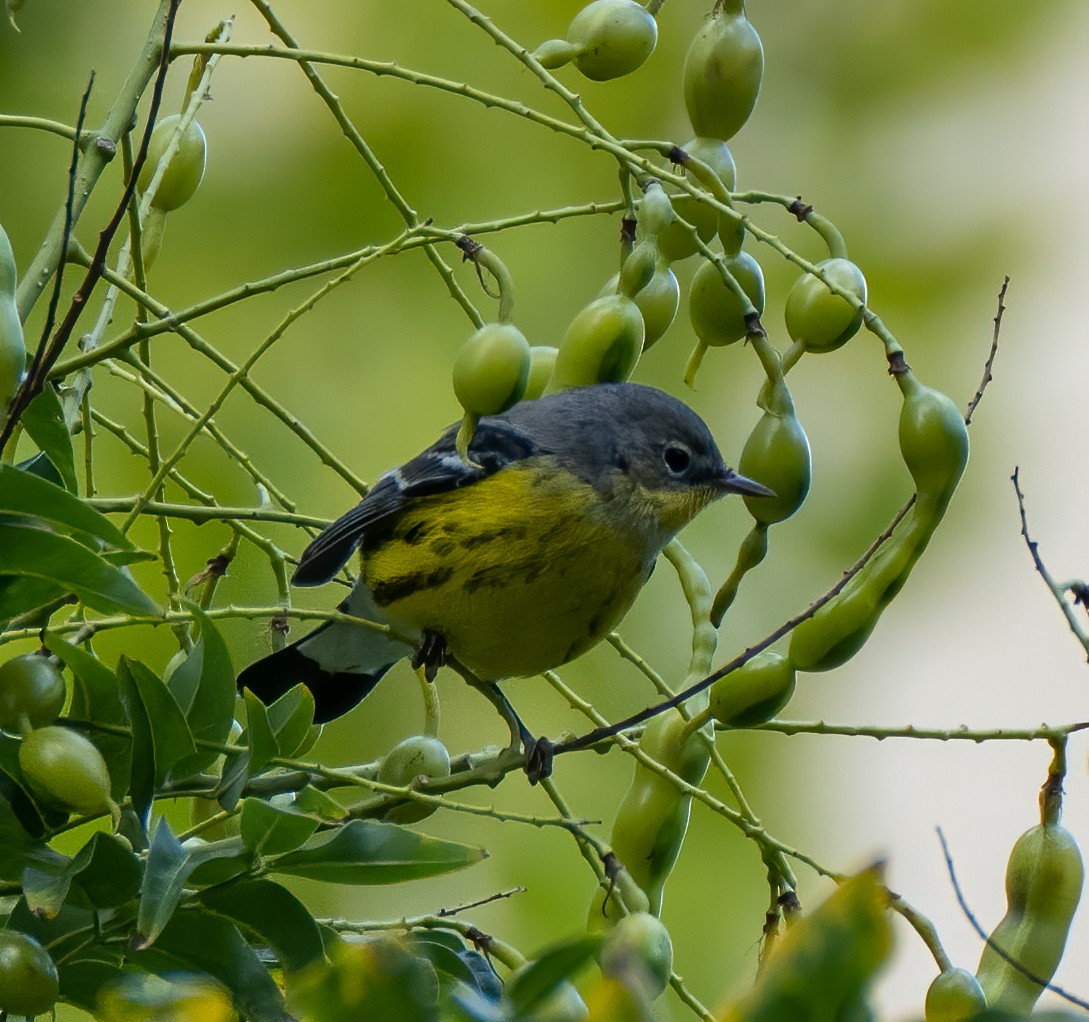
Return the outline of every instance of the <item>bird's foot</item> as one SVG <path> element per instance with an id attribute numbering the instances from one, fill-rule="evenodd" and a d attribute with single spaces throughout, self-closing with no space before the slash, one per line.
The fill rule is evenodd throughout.
<path id="1" fill-rule="evenodd" d="M 542 737 L 533 738 L 527 734 L 523 738 L 523 745 L 525 756 L 524 770 L 531 785 L 535 785 L 540 781 L 550 776 L 553 768 L 553 744 L 548 738 Z"/>
<path id="2" fill-rule="evenodd" d="M 419 644 L 411 662 L 414 670 L 423 667 L 425 679 L 429 682 L 433 682 L 440 668 L 446 663 L 447 653 L 445 639 L 440 633 L 429 630 L 424 630 L 421 636 Z"/>

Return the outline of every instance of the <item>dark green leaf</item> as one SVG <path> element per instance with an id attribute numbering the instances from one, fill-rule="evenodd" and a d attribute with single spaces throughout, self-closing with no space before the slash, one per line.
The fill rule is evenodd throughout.
<path id="1" fill-rule="evenodd" d="M 47 385 L 38 396 L 34 398 L 21 416 L 20 423 L 34 442 L 53 464 L 63 480 L 66 488 L 74 493 L 78 492 L 74 458 L 71 436 L 67 427 L 59 396 L 51 385 Z"/>
<path id="2" fill-rule="evenodd" d="M 23 615 L 28 615 L 33 611 L 53 605 L 68 598 L 67 592 L 51 580 L 23 575 L 0 575 L 0 621 Z M 32 616 L 28 623 L 32 626 L 44 627 L 48 624 L 49 613 L 43 613 Z"/>
<path id="3" fill-rule="evenodd" d="M 267 860 L 266 868 L 270 871 L 340 883 L 365 885 L 394 883 L 449 873 L 482 860 L 485 856 L 483 850 L 422 835 L 393 824 L 372 821 L 355 820 L 334 829 L 318 833 L 299 849 Z"/>
<path id="4" fill-rule="evenodd" d="M 268 709 L 260 699 L 247 689 L 244 696 L 246 706 L 247 742 L 250 752 L 249 770 L 251 775 L 259 773 L 279 752 L 269 719 Z"/>
<path id="5" fill-rule="evenodd" d="M 455 989 L 451 992 L 444 1016 L 452 1022 L 511 1022 L 512 1016 L 507 1002 L 498 1002 L 480 993 L 477 988 L 462 984 L 455 984 Z"/>
<path id="6" fill-rule="evenodd" d="M 119 683 L 119 692 L 131 730 L 131 770 L 128 790 L 133 810 L 145 832 L 155 789 L 156 765 L 156 750 L 150 721 L 138 688 L 131 672 L 127 658 L 123 657 L 119 660 L 117 671 Z"/>
<path id="7" fill-rule="evenodd" d="M 214 913 L 226 917 L 245 930 L 252 931 L 262 941 L 274 949 L 287 972 L 293 972 L 324 958 L 324 948 L 319 929 L 311 914 L 299 900 L 281 885 L 266 879 L 256 879 L 216 888 L 202 893 L 199 900 Z"/>
<path id="8" fill-rule="evenodd" d="M 73 539 L 32 525 L 14 524 L 10 519 L 0 522 L 0 575 L 24 575 L 48 581 L 75 595 L 89 607 L 104 613 L 120 612 L 141 615 L 152 615 L 158 612 L 156 606 L 137 586 L 130 576 L 122 569 L 116 568 Z M 12 609 L 0 603 L 0 617 L 13 617 Z"/>
<path id="9" fill-rule="evenodd" d="M 201 843 L 195 842 L 188 847 L 180 844 L 173 834 L 165 818 L 160 818 L 148 853 L 136 924 L 136 945 L 144 949 L 156 941 L 173 916 L 186 883 L 198 867 L 215 859 L 225 858 L 231 860 L 231 876 L 237 875 L 237 870 L 232 867 L 242 851 L 241 842 L 236 838 L 228 838 L 221 841 Z"/>
<path id="10" fill-rule="evenodd" d="M 604 937 L 596 934 L 583 936 L 555 945 L 546 950 L 508 983 L 506 993 L 516 1015 L 529 1014 L 558 989 L 563 982 L 571 982 L 573 976 L 592 959 L 599 949 Z"/>
<path id="11" fill-rule="evenodd" d="M 479 993 L 490 1000 L 496 1001 L 501 1000 L 503 985 L 490 961 L 482 954 L 475 950 L 463 950 L 459 955 L 473 975 L 473 984 Z"/>
<path id="12" fill-rule="evenodd" d="M 95 833 L 73 859 L 71 869 L 73 880 L 86 896 L 90 904 L 98 909 L 117 907 L 136 897 L 140 890 L 143 872 L 140 861 L 124 841 L 112 834 L 100 831 Z"/>
<path id="13" fill-rule="evenodd" d="M 242 1016 L 251 1022 L 284 1022 L 285 1016 L 282 994 L 268 971 L 234 925 L 228 921 L 198 910 L 186 910 L 175 913 L 153 947 L 133 956 L 135 963 L 153 971 L 196 970 L 219 979 L 230 991 L 236 1008 Z"/>
<path id="14" fill-rule="evenodd" d="M 108 518 L 87 504 L 73 493 L 34 474 L 22 471 L 10 465 L 0 465 L 0 511 L 32 516 L 45 521 L 62 531 L 79 531 L 102 540 L 107 545 L 128 550 L 133 545 Z"/>
<path id="15" fill-rule="evenodd" d="M 155 783 L 160 784 L 170 775 L 175 764 L 195 754 L 196 748 L 185 716 L 167 686 L 141 662 L 125 659 L 125 663 L 148 718 L 154 743 Z"/>
<path id="16" fill-rule="evenodd" d="M 413 933 L 413 940 L 416 951 L 428 959 L 440 975 L 440 982 L 443 975 L 450 977 L 471 986 L 475 985 L 476 975 L 461 956 L 465 949 L 459 937 L 454 937 L 458 944 L 455 949 L 445 937 L 454 936 L 450 934 L 440 934 L 431 930 Z"/>
<path id="17" fill-rule="evenodd" d="M 142 948 L 152 944 L 162 931 L 174 913 L 181 896 L 185 882 L 193 867 L 184 847 L 175 838 L 165 818 L 159 818 L 147 856 L 144 883 L 138 908 L 135 946 Z"/>
<path id="18" fill-rule="evenodd" d="M 122 701 L 118 676 L 87 650 L 71 644 L 55 634 L 47 633 L 44 640 L 45 644 L 72 672 L 74 679 L 69 715 L 73 719 L 93 723 L 129 727 L 129 719 Z M 132 768 L 132 739 L 130 735 L 119 735 L 101 731 L 95 733 L 95 742 L 105 758 L 111 779 L 111 793 L 114 800 L 120 802 L 128 791 Z"/>
<path id="19" fill-rule="evenodd" d="M 291 808 L 276 807 L 258 798 L 247 798 L 242 803 L 240 827 L 240 835 L 245 848 L 266 857 L 295 850 L 305 843 L 316 831 L 320 820 Z"/>
<path id="20" fill-rule="evenodd" d="M 305 753 L 313 744 L 319 732 L 313 724 L 315 707 L 313 694 L 303 685 L 296 685 L 272 704 L 268 710 L 269 723 L 276 740 L 277 755 L 284 757 L 296 757 Z"/>
<path id="21" fill-rule="evenodd" d="M 226 645 L 213 621 L 194 604 L 187 604 L 200 621 L 200 635 L 186 659 L 170 676 L 168 686 L 186 718 L 194 740 L 224 744 L 230 735 L 236 696 L 235 673 Z M 215 750 L 199 750 L 195 756 L 176 764 L 173 776 L 183 777 L 206 768 L 220 755 Z"/>
<path id="22" fill-rule="evenodd" d="M 221 807 L 228 810 L 235 808 L 250 778 L 249 764 L 250 760 L 250 753 L 248 749 L 243 749 L 236 754 L 229 757 L 223 770 L 219 784 L 216 789 L 215 794 Z"/>
<path id="23" fill-rule="evenodd" d="M 61 998 L 67 1002 L 90 1013 L 96 1009 L 100 990 L 107 983 L 117 978 L 121 969 L 122 959 L 119 951 L 113 952 L 97 946 L 80 953 L 80 957 L 67 959 L 58 965 Z"/>
<path id="24" fill-rule="evenodd" d="M 63 486 L 63 479 L 53 464 L 44 453 L 40 452 L 15 466 L 20 470 L 36 475 L 57 485 Z"/>

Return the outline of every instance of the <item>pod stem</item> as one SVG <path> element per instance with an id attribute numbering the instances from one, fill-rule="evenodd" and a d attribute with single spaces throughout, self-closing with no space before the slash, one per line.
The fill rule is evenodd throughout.
<path id="1" fill-rule="evenodd" d="M 479 416 L 466 411 L 456 437 L 455 446 L 458 453 L 462 459 L 471 465 L 474 464 L 469 454 L 469 447 L 479 421 Z"/>
<path id="2" fill-rule="evenodd" d="M 740 546 L 735 567 L 716 595 L 712 605 L 710 619 L 713 626 L 719 627 L 726 612 L 735 600 L 742 580 L 745 574 L 760 564 L 766 555 L 768 547 L 768 525 L 762 522 L 756 522 Z"/>
<path id="3" fill-rule="evenodd" d="M 512 322 L 514 303 L 514 288 L 513 279 L 508 269 L 495 252 L 465 236 L 458 240 L 457 245 L 465 253 L 465 257 L 473 262 L 477 269 L 478 276 L 485 293 L 492 297 L 497 297 L 499 302 L 497 321 L 501 323 L 508 323 Z M 498 287 L 497 296 L 485 282 L 483 274 L 485 270 L 493 277 Z"/>
<path id="4" fill-rule="evenodd" d="M 417 675 L 420 683 L 424 712 L 423 734 L 430 737 L 437 737 L 439 730 L 441 714 L 441 705 L 435 684 L 426 678 L 424 668 L 417 669 Z"/>
<path id="5" fill-rule="evenodd" d="M 695 379 L 700 366 L 707 350 L 707 345 L 700 341 L 696 345 L 691 354 L 688 361 L 683 379 L 685 384 L 691 389 L 695 389 Z"/>
<path id="6" fill-rule="evenodd" d="M 832 222 L 811 208 L 805 216 L 805 221 L 819 234 L 826 244 L 831 258 L 848 259 L 846 242 L 842 234 Z"/>
<path id="7" fill-rule="evenodd" d="M 1062 810 L 1063 783 L 1067 770 L 1067 759 L 1066 755 L 1067 743 L 1066 736 L 1048 739 L 1053 752 L 1053 757 L 1049 766 L 1047 779 L 1041 789 L 1039 799 L 1041 822 L 1044 826 L 1056 826 L 1060 823 Z"/>

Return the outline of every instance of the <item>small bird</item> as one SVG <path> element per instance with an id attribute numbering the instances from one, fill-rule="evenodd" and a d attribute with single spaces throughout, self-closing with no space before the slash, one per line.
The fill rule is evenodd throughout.
<path id="1" fill-rule="evenodd" d="M 705 507 L 727 493 L 772 496 L 774 491 L 727 468 L 705 422 L 684 403 L 655 388 L 623 382 L 571 389 L 517 404 L 503 414 L 481 418 L 464 459 L 455 450 L 456 425 L 409 462 L 384 474 L 358 504 L 319 534 L 303 552 L 292 583 L 311 587 L 330 581 L 360 547 L 360 573 L 340 611 L 390 627 L 390 633 L 347 622 L 330 622 L 241 671 L 237 684 L 269 703 L 300 682 L 314 695 L 316 723 L 343 715 L 365 697 L 394 663 L 408 656 L 432 678 L 440 665 L 449 662 L 496 705 L 529 753 L 534 741 L 495 684 L 500 679 L 530 676 L 561 666 L 591 648 L 619 624 L 648 578 L 663 547 Z"/>

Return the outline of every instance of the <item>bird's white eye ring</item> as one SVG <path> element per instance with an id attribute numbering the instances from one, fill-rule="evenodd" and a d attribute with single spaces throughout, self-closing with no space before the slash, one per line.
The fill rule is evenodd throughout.
<path id="1" fill-rule="evenodd" d="M 666 445 L 663 451 L 663 459 L 667 469 L 672 475 L 678 476 L 684 474 L 690 466 L 692 457 L 690 449 L 686 446 L 678 442 L 671 442 Z"/>

